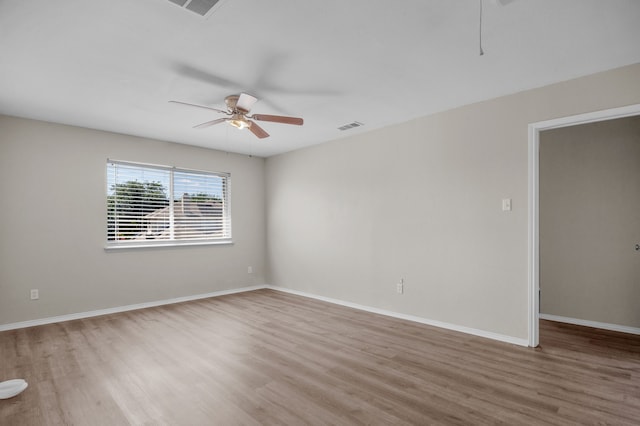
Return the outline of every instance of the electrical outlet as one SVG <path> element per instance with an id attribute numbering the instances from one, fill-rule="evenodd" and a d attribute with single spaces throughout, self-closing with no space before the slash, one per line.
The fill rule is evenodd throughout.
<path id="1" fill-rule="evenodd" d="M 403 291 L 404 281 L 402 278 L 397 284 L 397 288 L 396 286 L 397 292 L 399 294 L 403 294 Z"/>
<path id="2" fill-rule="evenodd" d="M 30 292 L 30 299 L 33 300 L 38 300 L 39 298 L 39 290 L 37 289 L 31 289 Z"/>
<path id="3" fill-rule="evenodd" d="M 247 270 L 249 274 L 252 274 L 253 273 L 253 269 L 252 266 L 248 266 L 248 269 Z"/>

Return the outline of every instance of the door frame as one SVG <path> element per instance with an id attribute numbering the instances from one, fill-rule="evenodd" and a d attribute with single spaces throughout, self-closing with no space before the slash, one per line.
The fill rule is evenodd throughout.
<path id="1" fill-rule="evenodd" d="M 532 123 L 528 124 L 528 243 L 528 346 L 533 347 L 539 346 L 539 313 L 540 293 L 539 270 L 539 176 L 539 139 L 541 131 L 633 116 L 640 115 L 640 103 L 626 106 L 597 111 Z"/>

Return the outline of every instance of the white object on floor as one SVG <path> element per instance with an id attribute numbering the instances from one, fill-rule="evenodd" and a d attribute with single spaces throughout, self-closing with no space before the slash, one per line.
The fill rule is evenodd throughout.
<path id="1" fill-rule="evenodd" d="M 11 398 L 17 395 L 23 391 L 27 388 L 28 384 L 25 380 L 21 379 L 13 379 L 1 382 L 0 383 L 0 399 L 6 399 Z"/>

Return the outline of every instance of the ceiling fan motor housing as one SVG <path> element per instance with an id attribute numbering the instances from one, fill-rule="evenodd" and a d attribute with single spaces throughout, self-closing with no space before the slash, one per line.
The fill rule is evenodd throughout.
<path id="1" fill-rule="evenodd" d="M 233 111 L 237 109 L 237 102 L 239 98 L 239 95 L 230 95 L 225 98 L 225 103 L 229 109 Z"/>

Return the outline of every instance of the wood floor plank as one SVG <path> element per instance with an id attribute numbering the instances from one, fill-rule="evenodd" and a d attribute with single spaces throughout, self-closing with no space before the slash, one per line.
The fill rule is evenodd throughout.
<path id="1" fill-rule="evenodd" d="M 543 321 L 540 325 L 541 347 L 530 349 L 387 317 L 271 290 L 257 291 L 0 333 L 0 380 L 25 377 L 30 387 L 17 397 L 0 401 L 0 425 L 116 425 L 401 424 L 550 424 L 595 424 L 640 425 L 640 336 Z"/>

